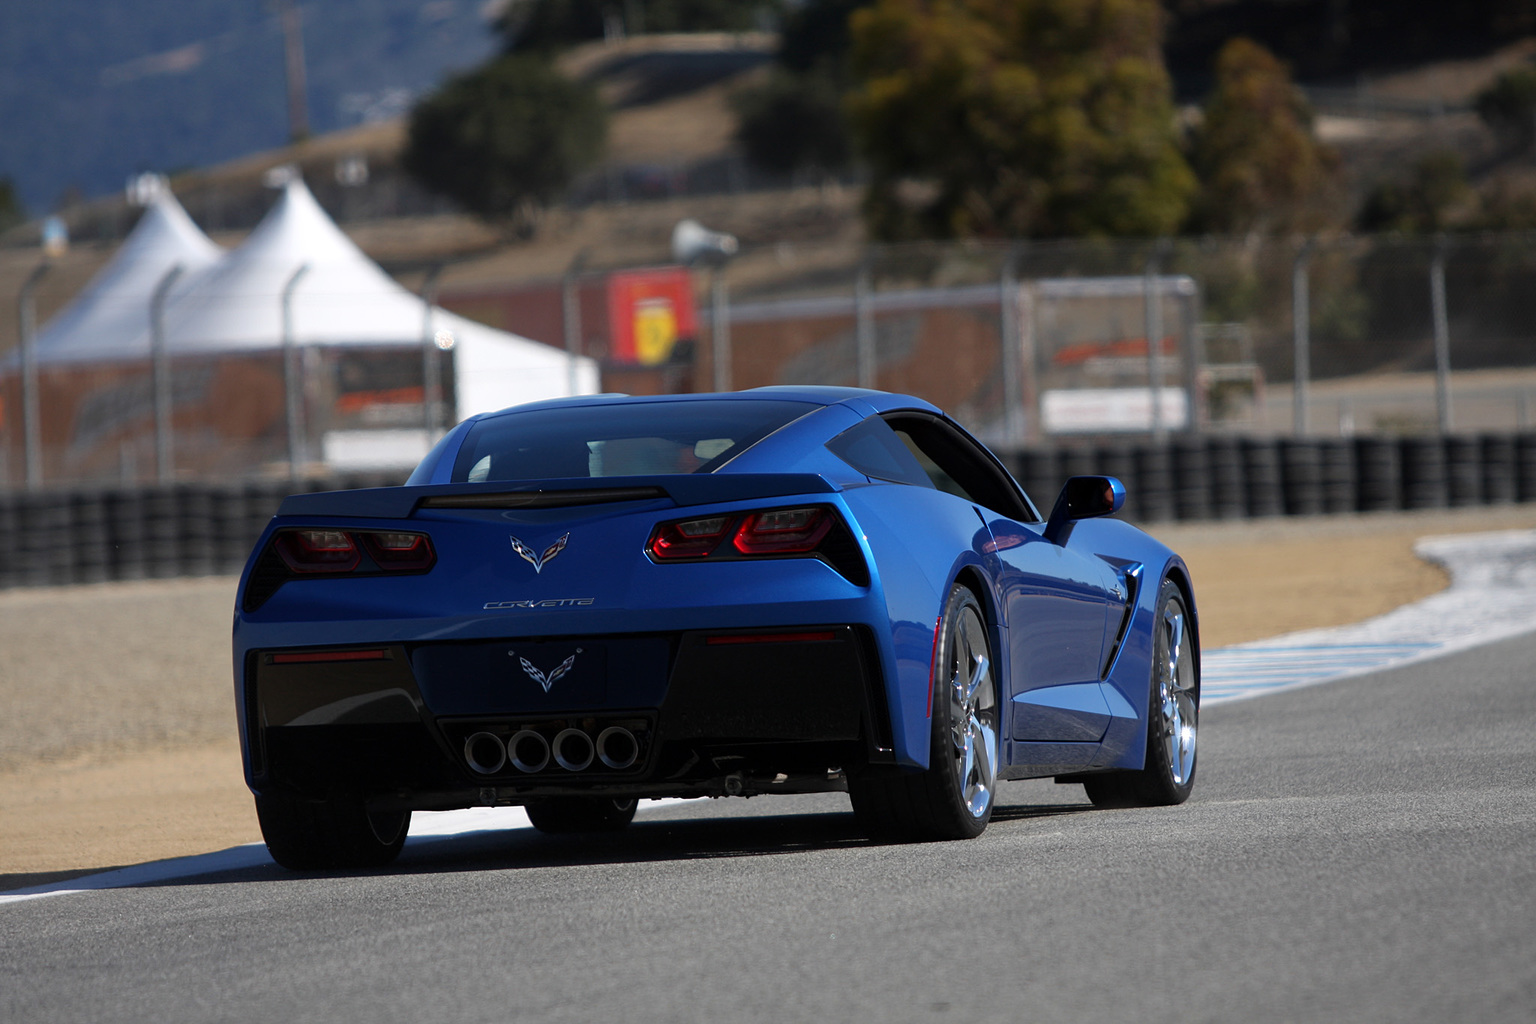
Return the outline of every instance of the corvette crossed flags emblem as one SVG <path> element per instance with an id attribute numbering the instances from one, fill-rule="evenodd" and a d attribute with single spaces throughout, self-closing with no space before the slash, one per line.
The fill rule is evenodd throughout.
<path id="1" fill-rule="evenodd" d="M 519 662 L 524 672 L 531 678 L 542 686 L 544 691 L 548 693 L 555 682 L 568 673 L 573 668 L 576 655 L 569 656 L 559 665 L 547 674 L 535 666 L 525 657 L 519 656 Z"/>
<path id="2" fill-rule="evenodd" d="M 510 536 L 511 545 L 514 551 L 532 566 L 537 574 L 541 573 L 543 566 L 559 554 L 566 546 L 570 536 L 568 531 L 540 554 L 536 553 L 515 536 Z"/>

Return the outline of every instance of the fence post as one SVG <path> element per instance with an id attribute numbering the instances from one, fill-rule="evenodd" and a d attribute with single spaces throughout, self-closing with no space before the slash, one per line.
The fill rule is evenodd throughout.
<path id="1" fill-rule="evenodd" d="M 856 349 L 857 383 L 859 387 L 871 389 L 876 387 L 877 373 L 876 365 L 877 359 L 876 340 L 872 310 L 870 261 L 866 258 L 861 264 L 855 284 Z"/>
<path id="2" fill-rule="evenodd" d="M 1018 448 L 1024 443 L 1026 435 L 1026 422 L 1023 404 L 1023 340 L 1020 328 L 1019 287 L 1016 277 L 1018 245 L 1010 247 L 1003 265 L 999 286 L 1000 331 L 1002 347 L 1002 373 L 1004 396 L 1004 428 L 1008 446 Z"/>
<path id="3" fill-rule="evenodd" d="M 441 390 L 441 368 L 433 323 L 438 279 L 443 269 L 443 263 L 436 263 L 428 270 L 420 291 L 423 309 L 422 335 L 423 385 L 423 425 L 426 436 L 426 445 L 429 450 L 435 443 L 439 421 L 438 412 L 438 397 Z"/>
<path id="4" fill-rule="evenodd" d="M 562 321 L 563 339 L 568 358 L 567 372 L 569 396 L 574 396 L 579 393 L 578 362 L 581 338 L 581 318 L 579 288 L 579 280 L 590 250 L 584 247 L 573 259 L 562 280 Z"/>
<path id="5" fill-rule="evenodd" d="M 301 370 L 297 364 L 292 305 L 293 293 L 300 280 L 311 269 L 307 261 L 296 269 L 284 286 L 281 296 L 285 402 L 290 478 L 299 479 L 303 457 L 300 434 Z"/>
<path id="6" fill-rule="evenodd" d="M 1144 307 L 1150 406 L 1150 434 L 1154 443 L 1162 443 L 1165 434 L 1160 400 L 1161 382 L 1161 366 L 1162 314 L 1158 279 L 1164 254 L 1168 244 L 1168 239 L 1157 239 L 1145 266 L 1144 283 Z"/>
<path id="7" fill-rule="evenodd" d="M 183 272 L 184 266 L 177 262 L 161 277 L 152 294 L 150 306 L 152 367 L 157 479 L 164 484 L 174 479 L 173 430 L 172 414 L 173 398 L 170 364 L 165 331 L 165 305 L 170 289 Z"/>
<path id="8" fill-rule="evenodd" d="M 42 484 L 42 454 L 40 433 L 39 388 L 35 331 L 36 320 L 34 291 L 37 284 L 52 268 L 52 264 L 45 261 L 34 268 L 23 284 L 18 299 L 19 332 L 21 355 L 25 482 L 28 490 L 36 490 Z"/>
<path id="9" fill-rule="evenodd" d="M 1293 411 L 1293 435 L 1303 438 L 1307 433 L 1310 368 L 1310 332 L 1309 269 L 1313 240 L 1309 238 L 1303 242 L 1293 264 L 1293 338 L 1294 360 Z"/>
<path id="10" fill-rule="evenodd" d="M 1438 427 L 1441 434 L 1448 434 L 1452 429 L 1452 411 L 1449 384 L 1450 365 L 1449 340 L 1444 276 L 1446 240 L 1443 235 L 1437 238 L 1431 268 L 1431 293 L 1434 322 L 1434 339 L 1436 370 L 1436 399 Z"/>
<path id="11" fill-rule="evenodd" d="M 729 332 L 729 305 L 723 265 L 711 268 L 711 286 L 712 306 L 711 325 L 712 331 L 714 391 L 725 392 L 731 389 L 732 368 L 731 363 L 731 346 Z"/>

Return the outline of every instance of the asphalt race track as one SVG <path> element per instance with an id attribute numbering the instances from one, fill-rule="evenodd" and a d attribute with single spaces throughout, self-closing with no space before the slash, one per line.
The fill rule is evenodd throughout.
<path id="1" fill-rule="evenodd" d="M 1245 1021 L 1531 1021 L 1536 1014 L 1536 634 L 1388 671 L 1216 706 L 1203 715 L 1201 772 L 1192 802 L 1174 809 L 1089 810 L 1078 786 L 1007 783 L 993 826 L 978 842 L 879 846 L 858 839 L 842 796 L 683 803 L 654 810 L 616 838 L 550 839 L 524 828 L 412 844 L 392 869 L 368 874 L 294 876 L 268 865 L 144 886 L 54 896 L 0 905 L 0 1020 L 291 1021 Z"/>

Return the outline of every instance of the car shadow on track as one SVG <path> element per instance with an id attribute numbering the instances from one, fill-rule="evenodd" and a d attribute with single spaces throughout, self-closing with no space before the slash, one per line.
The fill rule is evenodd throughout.
<path id="1" fill-rule="evenodd" d="M 855 850 L 902 844 L 871 840 L 862 833 L 852 813 L 845 809 L 783 814 L 689 814 L 695 807 L 685 807 L 681 816 L 642 815 L 623 832 L 549 836 L 528 827 L 485 831 L 410 841 L 396 862 L 381 869 L 291 872 L 269 863 L 234 869 L 144 882 L 137 887 L 156 887 L 398 875 L 418 875 L 644 863 L 649 862 L 794 855 L 842 849 Z M 1001 830 L 1011 823 L 1060 817 L 1092 809 L 1088 804 L 1000 804 L 994 811 L 992 828 Z"/>

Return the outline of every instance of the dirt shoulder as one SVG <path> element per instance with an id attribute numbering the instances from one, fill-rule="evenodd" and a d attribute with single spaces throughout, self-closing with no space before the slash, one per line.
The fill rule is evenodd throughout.
<path id="1" fill-rule="evenodd" d="M 0 592 L 0 780 L 0 891 L 143 861 L 198 854 L 260 839 L 250 797 L 243 784 L 234 726 L 228 647 L 234 579 L 214 578 Z M 1310 627 L 1360 621 L 1443 589 L 1446 575 L 1412 555 L 1413 541 L 1425 535 L 1536 527 L 1536 505 L 1461 511 L 1157 526 L 1151 531 L 1184 555 L 1195 583 L 1205 647 L 1218 647 Z"/>

